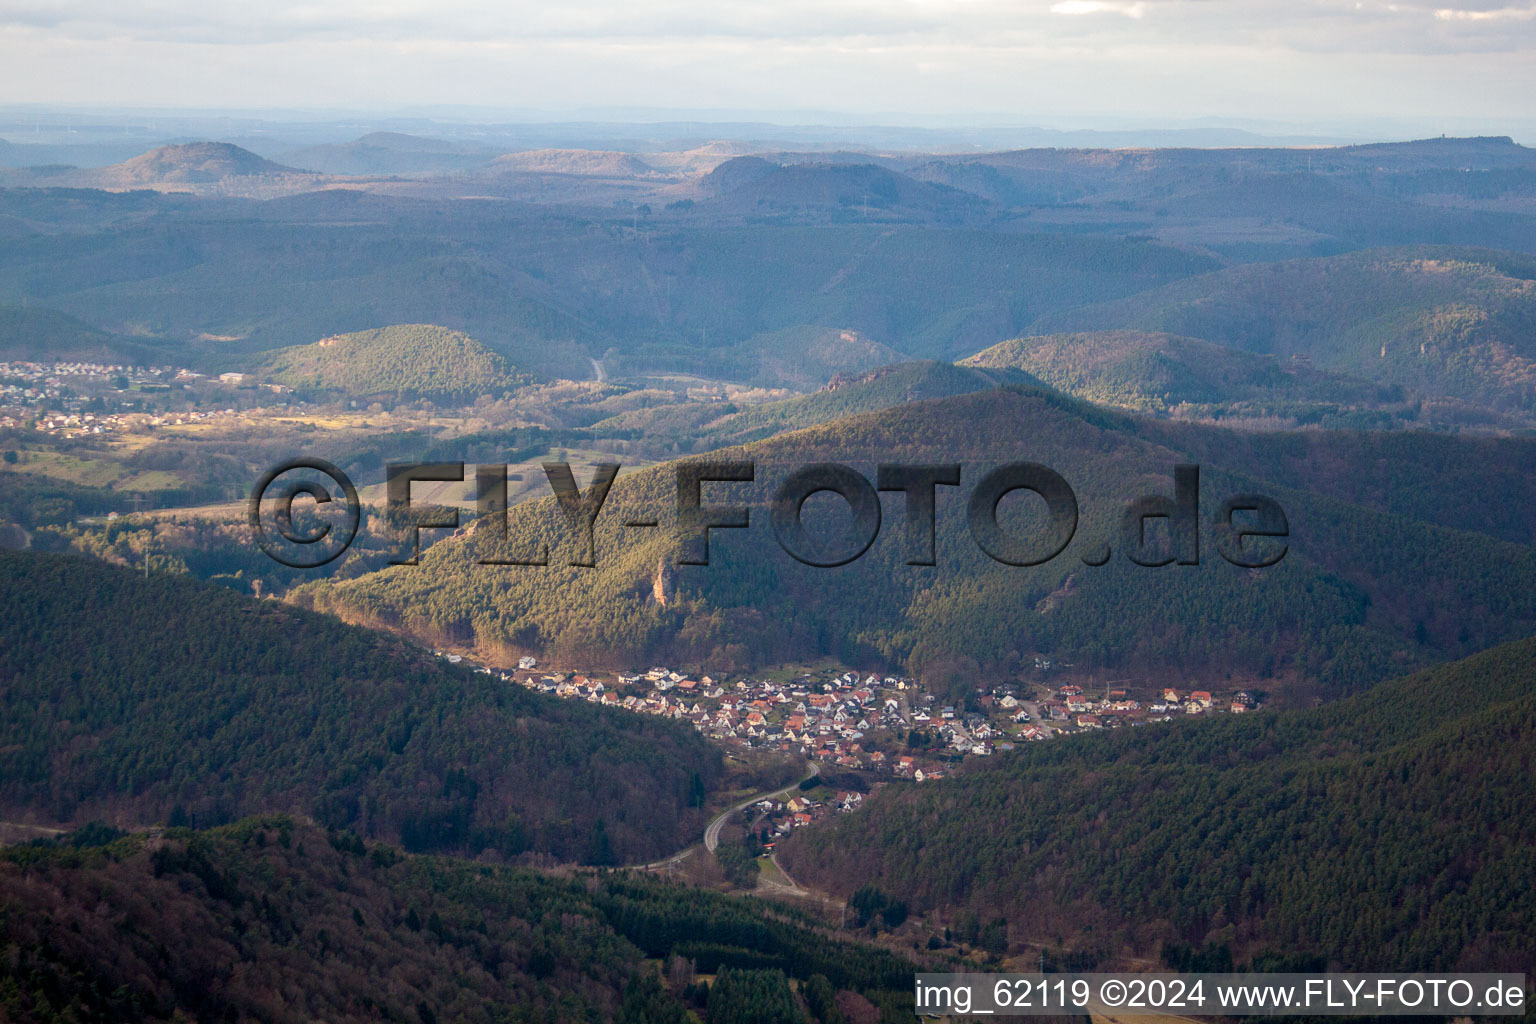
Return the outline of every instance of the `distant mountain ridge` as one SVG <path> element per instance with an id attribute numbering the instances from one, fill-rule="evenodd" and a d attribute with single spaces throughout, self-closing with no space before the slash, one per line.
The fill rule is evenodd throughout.
<path id="1" fill-rule="evenodd" d="M 1146 309 L 1088 322 L 1105 304 L 1206 272 L 1258 279 L 1257 264 L 1328 259 L 1373 245 L 1386 265 L 1378 285 L 1351 274 L 1274 272 L 1273 288 L 1316 289 L 1344 347 L 1370 336 L 1389 346 L 1386 379 L 1362 356 L 1343 366 L 1311 353 L 1315 369 L 1416 390 L 1425 374 L 1456 401 L 1482 405 L 1520 385 L 1529 367 L 1521 320 L 1466 289 L 1437 289 L 1409 265 L 1414 258 L 1515 266 L 1514 250 L 1536 249 L 1536 169 L 1522 167 L 1529 152 L 1498 140 L 1466 144 L 1489 154 L 1479 171 L 1453 140 L 1429 141 L 1422 169 L 1392 173 L 1389 146 L 1325 171 L 1333 151 L 1098 151 L 928 155 L 801 153 L 714 162 L 679 152 L 528 151 L 494 171 L 435 172 L 415 180 L 344 180 L 237 160 L 216 168 L 146 166 L 145 175 L 189 178 L 260 169 L 207 182 L 115 183 L 93 171 L 3 172 L 0 181 L 29 187 L 0 190 L 0 276 L 12 283 L 11 301 L 44 304 L 96 324 L 127 324 L 172 337 L 239 336 L 220 355 L 308 343 L 330 332 L 391 323 L 434 322 L 462 328 L 542 377 L 586 378 L 592 357 L 607 360 L 612 378 L 674 372 L 754 384 L 816 386 L 814 363 L 788 366 L 795 379 L 765 381 L 766 355 L 736 348 L 757 337 L 822 325 L 853 332 L 905 358 L 960 359 L 1017 336 L 1120 329 L 1156 331 L 1227 344 L 1193 321 L 1151 320 Z M 1399 332 L 1359 321 L 1350 304 L 1392 314 L 1387 300 L 1441 322 Z M 1448 337 L 1457 353 L 1417 358 L 1415 341 Z M 419 140 L 391 136 L 369 142 L 382 152 L 408 152 Z M 49 242 L 52 223 L 73 225 L 70 246 Z M 1526 408 L 1517 396 L 1492 419 L 1496 428 Z M 117 198 L 68 193 L 88 186 L 124 190 Z M 549 211 L 580 208 L 601 230 Z M 1287 364 L 1290 352 L 1250 346 Z M 1237 329 L 1252 337 L 1267 329 L 1263 321 Z M 1179 298 L 1171 292 L 1154 295 L 1157 307 Z M 1361 304 L 1340 290 L 1363 287 Z M 1295 322 L 1296 309 L 1270 311 Z"/>
<path id="2" fill-rule="evenodd" d="M 1487 170 L 1511 167 L 1536 167 L 1536 149 L 1517 144 L 1508 136 L 1448 137 L 1406 141 L 1330 146 L 1216 148 L 1212 147 L 1030 148 L 948 158 L 956 161 L 1013 167 L 1058 168 L 1073 166 L 1096 169 L 1099 173 L 1147 171 L 1178 166 L 1213 166 L 1243 161 L 1250 166 L 1273 171 L 1301 170 L 1336 171 L 1445 167 Z"/>

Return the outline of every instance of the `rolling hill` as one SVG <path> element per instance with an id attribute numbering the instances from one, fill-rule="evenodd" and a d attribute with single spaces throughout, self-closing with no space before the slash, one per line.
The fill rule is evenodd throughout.
<path id="1" fill-rule="evenodd" d="M 130 570 L 86 558 L 0 552 L 0 816 L 41 825 L 103 819 L 128 826 L 156 822 L 219 824 L 253 813 L 292 812 L 419 849 L 512 857 L 531 850 L 569 861 L 629 861 L 667 854 L 688 842 L 702 825 L 704 795 L 720 776 L 720 755 L 689 726 L 544 697 L 488 676 L 447 666 L 416 648 L 301 611 L 176 576 L 140 577 Z"/>
<path id="2" fill-rule="evenodd" d="M 1319 368 L 1404 388 L 1419 395 L 1459 398 L 1529 414 L 1536 406 L 1536 259 L 1515 254 L 1463 249 L 1408 248 L 1377 250 L 1334 257 L 1237 267 L 1184 280 L 1135 297 L 1043 317 L 1032 328 L 1039 333 L 1125 329 L 1167 332 L 1282 359 L 1303 357 Z"/>
<path id="3" fill-rule="evenodd" d="M 279 350 L 260 359 L 255 368 L 271 381 L 306 390 L 335 390 L 355 395 L 413 395 L 464 399 L 486 394 L 502 394 L 526 381 L 514 372 L 503 357 L 462 332 L 430 324 L 399 324 L 377 329 L 327 337 L 311 345 Z"/>
<path id="4" fill-rule="evenodd" d="M 1150 678 L 1261 680 L 1295 696 L 1353 691 L 1419 664 L 1470 653 L 1536 628 L 1536 549 L 1468 531 L 1480 501 L 1503 501 L 1496 476 L 1460 496 L 1455 530 L 1437 522 L 1457 500 L 1381 503 L 1355 491 L 1353 504 L 1295 474 L 1274 485 L 1259 475 L 1251 453 L 1229 470 L 1220 456 L 1222 433 L 1185 424 L 1177 432 L 1101 410 L 1042 388 L 1019 385 L 913 402 L 779 435 L 698 459 L 754 459 L 755 483 L 713 486 L 711 502 L 733 498 L 752 507 L 752 530 L 719 532 L 711 544 L 711 565 L 678 567 L 675 600 L 662 607 L 650 600 L 656 565 L 677 557 L 675 471 L 665 466 L 620 475 L 596 526 L 598 569 L 566 568 L 570 542 L 550 502 L 515 508 L 509 543 L 482 529 L 433 546 L 419 566 L 390 568 L 345 581 L 309 584 L 296 597 L 356 621 L 404 630 L 434 642 L 479 646 L 489 657 L 509 646 L 543 650 L 572 665 L 637 665 L 665 657 L 724 671 L 832 654 L 851 664 L 902 664 L 932 680 L 950 680 L 963 697 L 970 681 L 1013 669 L 1031 651 Z M 792 470 L 820 461 L 846 462 L 871 479 L 879 462 L 962 463 L 964 487 L 939 490 L 936 567 L 907 565 L 902 530 L 888 525 L 866 555 L 837 569 L 803 566 L 777 547 L 767 526 L 767 506 L 775 488 Z M 1217 557 L 1208 531 L 1201 565 L 1148 569 L 1118 555 L 1103 567 L 1090 567 L 1106 543 L 1120 552 L 1119 518 L 1133 497 L 1169 493 L 1173 466 L 1203 457 L 1202 506 L 1209 518 L 1229 493 L 1260 491 L 1280 502 L 1290 521 L 1289 555 L 1271 570 L 1240 570 Z M 1076 492 L 1081 519 L 1064 555 L 1034 567 L 1004 566 L 983 555 L 964 524 L 965 494 L 988 468 L 1018 459 L 1042 463 L 1064 475 Z M 533 550 L 539 542 L 554 551 L 551 567 L 488 568 L 477 561 Z M 1392 493 L 1424 487 L 1409 451 L 1398 450 Z M 1005 513 L 1010 529 L 1039 530 L 1031 504 Z M 655 515 L 663 530 L 639 534 L 618 523 Z M 1373 445 L 1363 444 L 1351 457 L 1373 459 Z M 891 496 L 886 515 L 899 519 L 899 498 Z M 836 391 L 802 401 L 836 401 Z M 984 371 L 954 367 L 956 377 Z"/>
<path id="5" fill-rule="evenodd" d="M 435 323 L 482 338 L 527 372 L 578 379 L 592 375 L 588 358 L 612 351 L 634 357 L 644 373 L 718 366 L 717 353 L 767 333 L 808 325 L 835 326 L 917 358 L 960 358 L 1022 332 L 1047 313 L 1135 293 L 1220 266 L 1211 256 L 1145 240 L 887 224 L 726 225 L 701 212 L 680 220 L 615 211 L 592 222 L 522 205 L 473 199 L 423 201 L 337 188 L 263 202 L 174 195 L 71 193 L 33 189 L 0 190 L 0 210 L 34 222 L 71 224 L 71 231 L 20 237 L 0 248 L 0 302 L 43 305 L 102 326 L 135 324 L 169 337 L 226 336 L 241 340 L 218 343 L 220 357 L 312 343 L 316 338 L 388 324 Z"/>
<path id="6" fill-rule="evenodd" d="M 780 849 L 789 869 L 841 893 L 871 883 L 914 906 L 1006 917 L 1017 940 L 1062 941 L 1077 949 L 1155 953 L 1161 945 L 1226 946 L 1238 960 L 1266 950 L 1311 958 L 1333 970 L 1531 970 L 1536 964 L 1536 906 L 1512 895 L 1536 886 L 1536 817 L 1526 796 L 1536 748 L 1536 641 L 1527 638 L 1314 710 L 1205 718 L 1033 744 L 948 780 L 887 790 L 861 813 L 795 836 Z"/>

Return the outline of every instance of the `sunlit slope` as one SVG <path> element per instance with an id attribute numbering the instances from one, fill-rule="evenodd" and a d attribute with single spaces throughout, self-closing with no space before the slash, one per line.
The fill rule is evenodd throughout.
<path id="1" fill-rule="evenodd" d="M 308 390 L 333 390 L 359 396 L 380 395 L 432 396 L 441 399 L 469 399 L 486 394 L 501 395 L 523 382 L 503 356 L 462 332 L 430 324 L 398 324 L 377 329 L 329 337 L 309 345 L 283 349 L 266 355 L 257 365 L 262 374 L 273 382 Z"/>

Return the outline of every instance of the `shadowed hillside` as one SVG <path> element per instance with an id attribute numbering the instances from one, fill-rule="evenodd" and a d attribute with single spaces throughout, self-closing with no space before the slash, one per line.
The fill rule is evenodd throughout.
<path id="1" fill-rule="evenodd" d="M 916 906 L 1006 917 L 1017 940 L 1059 936 L 1078 948 L 1113 950 L 1124 944 L 1154 954 L 1163 943 L 1223 944 L 1239 959 L 1265 949 L 1320 958 L 1331 970 L 1494 970 L 1528 972 L 1536 965 L 1536 921 L 1530 901 L 1510 897 L 1536 885 L 1536 817 L 1526 796 L 1536 748 L 1536 641 L 1525 639 L 1316 710 L 1214 717 L 1033 744 L 951 779 L 890 789 L 860 813 L 794 837 L 781 848 L 789 869 L 843 894 L 870 883 Z"/>
<path id="2" fill-rule="evenodd" d="M 419 849 L 512 857 L 531 850 L 571 861 L 624 862 L 667 854 L 697 837 L 705 794 L 720 776 L 720 756 L 689 726 L 540 696 L 496 678 L 445 665 L 416 647 L 271 602 L 259 602 L 182 577 L 150 577 L 88 558 L 0 552 L 0 705 L 0 811 L 6 819 L 48 824 L 100 818 L 129 825 L 169 821 L 214 824 L 257 812 L 291 811 Z"/>
<path id="3" fill-rule="evenodd" d="M 162 365 L 171 363 L 182 356 L 181 346 L 157 339 L 128 338 L 97 329 L 73 317 L 48 309 L 36 307 L 0 306 L 0 360 L 47 362 L 79 360 L 116 364 Z"/>
<path id="4" fill-rule="evenodd" d="M 0 982 L 0 1016 L 20 1024 L 65 1020 L 146 1022 L 191 1020 L 342 1021 L 527 1020 L 632 1024 L 687 1024 L 708 996 L 687 971 L 669 976 L 660 969 L 678 957 L 704 972 L 777 972 L 778 986 L 793 1001 L 786 977 L 849 994 L 888 1024 L 911 1020 L 911 964 L 883 949 L 835 938 L 806 917 L 758 903 L 621 875 L 560 877 L 439 858 L 402 856 L 398 850 L 281 817 L 266 817 L 208 831 L 168 830 L 164 836 L 118 836 L 96 824 L 53 844 L 0 850 L 0 944 L 7 956 Z"/>

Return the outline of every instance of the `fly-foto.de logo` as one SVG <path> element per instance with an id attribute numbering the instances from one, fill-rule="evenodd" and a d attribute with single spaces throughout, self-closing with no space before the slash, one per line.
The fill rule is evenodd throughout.
<path id="1" fill-rule="evenodd" d="M 904 508 L 904 560 L 911 566 L 937 565 L 936 530 L 940 501 L 963 500 L 965 528 L 977 548 L 999 564 L 1036 567 L 1065 554 L 1078 534 L 1080 511 L 1077 495 L 1061 473 L 1035 462 L 1011 462 L 979 472 L 973 485 L 959 463 L 881 463 L 873 478 L 843 463 L 819 462 L 793 469 L 767 494 L 750 494 L 759 479 L 755 461 L 687 461 L 676 465 L 672 523 L 678 565 L 709 565 L 711 537 L 718 531 L 749 529 L 764 497 L 771 531 L 780 549 L 802 564 L 829 569 L 856 561 L 874 544 L 882 528 L 884 492 Z M 324 460 L 308 458 L 281 463 L 262 476 L 249 499 L 248 520 L 262 549 L 284 565 L 308 569 L 330 563 L 346 550 L 359 533 L 360 498 L 347 474 Z M 1118 550 L 1129 562 L 1148 567 L 1200 564 L 1202 523 L 1199 465 L 1179 464 L 1172 469 L 1172 494 L 1146 494 L 1127 500 L 1118 519 L 1117 543 L 1080 543 L 1074 554 L 1087 566 L 1105 565 Z M 1236 566 L 1253 569 L 1276 565 L 1288 552 L 1289 523 L 1280 504 L 1265 495 L 1245 492 L 1225 497 L 1212 519 L 1219 557 Z M 457 529 L 463 510 L 453 506 L 412 504 L 411 485 L 465 483 L 464 462 L 390 463 L 385 482 L 385 516 L 406 530 L 405 549 L 390 564 L 418 564 L 421 529 Z M 616 463 L 599 463 L 583 490 L 568 462 L 546 462 L 541 465 L 571 544 L 568 566 L 597 567 L 594 531 L 602 515 L 620 515 L 607 502 L 621 467 Z M 508 465 L 481 464 L 473 472 L 475 515 L 506 539 L 508 535 Z M 845 525 L 835 543 L 818 534 L 805 513 L 808 500 L 825 492 L 846 505 Z M 546 566 L 552 564 L 548 540 L 478 560 L 483 565 Z M 1013 526 L 999 513 L 1005 498 L 1018 493 L 1033 495 L 1044 507 L 1028 530 Z M 618 516 L 625 530 L 662 529 L 659 516 Z M 295 522 L 295 503 L 303 499 L 312 513 L 302 525 Z"/>

